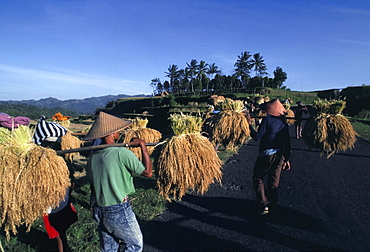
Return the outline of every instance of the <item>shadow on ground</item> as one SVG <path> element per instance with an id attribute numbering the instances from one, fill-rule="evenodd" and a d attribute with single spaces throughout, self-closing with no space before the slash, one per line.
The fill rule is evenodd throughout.
<path id="1" fill-rule="evenodd" d="M 337 249 L 310 242 L 284 234 L 280 230 L 279 226 L 285 226 L 289 228 L 300 229 L 317 232 L 323 232 L 324 229 L 318 220 L 306 214 L 284 207 L 276 207 L 274 214 L 263 216 L 257 216 L 255 213 L 255 203 L 251 201 L 243 199 L 216 197 L 206 197 L 190 195 L 186 195 L 181 202 L 173 203 L 169 205 L 168 211 L 172 217 L 168 219 L 159 218 L 143 225 L 143 231 L 146 245 L 150 246 L 144 250 L 148 251 L 253 251 L 255 246 L 254 242 L 258 239 L 263 239 L 293 250 L 332 251 Z"/>

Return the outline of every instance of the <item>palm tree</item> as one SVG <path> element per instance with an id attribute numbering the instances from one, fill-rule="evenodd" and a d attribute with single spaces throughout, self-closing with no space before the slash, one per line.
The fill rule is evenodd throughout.
<path id="1" fill-rule="evenodd" d="M 179 70 L 180 86 L 180 90 L 184 91 L 185 92 L 189 92 L 190 88 L 190 73 L 188 68 L 184 68 L 186 69 L 181 69 Z"/>
<path id="2" fill-rule="evenodd" d="M 192 59 L 190 63 L 191 64 L 187 63 L 186 63 L 188 67 L 186 68 L 190 76 L 190 81 L 192 90 L 191 90 L 194 94 L 194 85 L 193 80 L 196 73 L 198 67 L 198 63 L 197 60 L 193 59 Z"/>
<path id="3" fill-rule="evenodd" d="M 177 80 L 179 75 L 178 66 L 173 64 L 169 66 L 168 71 L 169 72 L 165 72 L 166 76 L 166 77 L 170 78 L 170 87 L 171 85 L 172 89 L 174 89 L 174 85 L 176 78 Z"/>
<path id="4" fill-rule="evenodd" d="M 203 83 L 204 85 L 205 86 L 209 84 L 205 84 L 207 82 L 206 77 L 207 79 L 206 75 L 208 67 L 208 63 L 204 62 L 206 61 L 201 60 L 198 65 L 197 70 L 197 78 L 200 82 L 201 83 L 201 87 L 198 89 L 200 90 L 204 89 L 203 88 Z"/>
<path id="5" fill-rule="evenodd" d="M 249 52 L 245 51 L 239 56 L 237 61 L 234 65 L 235 68 L 234 71 L 233 75 L 240 79 L 241 82 L 243 86 L 246 86 L 246 83 L 250 76 L 249 74 L 251 69 L 251 61 L 250 59 L 251 55 Z"/>
<path id="6" fill-rule="evenodd" d="M 253 56 L 253 57 L 250 62 L 251 64 L 251 69 L 252 67 L 256 74 L 256 76 L 262 77 L 262 76 L 267 74 L 266 69 L 267 71 L 267 68 L 264 62 L 264 60 L 260 53 L 255 53 Z"/>
<path id="7" fill-rule="evenodd" d="M 210 80 L 211 81 L 207 82 L 206 90 L 208 93 L 209 89 L 209 83 L 211 83 L 213 79 L 214 75 L 214 74 L 218 74 L 222 72 L 221 71 L 215 63 L 211 63 L 213 64 L 209 64 L 206 73 L 208 76 Z"/>
<path id="8" fill-rule="evenodd" d="M 214 63 L 208 65 L 207 73 L 210 77 L 211 81 L 213 79 L 214 75 L 214 74 L 218 74 L 222 72 L 221 69 L 217 68 L 219 67 Z"/>
<path id="9" fill-rule="evenodd" d="M 157 77 L 157 78 L 152 79 L 150 84 L 148 85 L 151 86 L 153 89 L 153 97 L 155 94 L 155 89 L 159 90 L 158 89 L 158 84 L 161 83 L 160 78 Z"/>
<path id="10" fill-rule="evenodd" d="M 197 70 L 197 78 L 199 79 L 203 79 L 207 72 L 208 68 L 208 63 L 204 62 L 206 61 L 201 60 L 198 65 Z"/>

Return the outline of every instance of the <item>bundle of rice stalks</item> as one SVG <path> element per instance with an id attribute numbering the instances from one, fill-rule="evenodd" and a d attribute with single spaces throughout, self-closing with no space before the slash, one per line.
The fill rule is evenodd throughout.
<path id="1" fill-rule="evenodd" d="M 228 111 L 223 111 L 212 118 L 211 125 L 212 125 L 211 142 L 216 146 L 221 143 L 225 148 L 235 149 L 235 145 L 244 144 L 250 135 L 249 125 L 245 117 L 242 113 L 230 110 L 226 110 Z"/>
<path id="2" fill-rule="evenodd" d="M 133 119 L 131 126 L 130 126 L 131 128 L 137 130 L 135 129 L 146 128 L 147 125 L 149 121 L 147 120 L 149 119 L 144 119 L 137 117 L 137 119 L 136 117 L 134 121 Z"/>
<path id="3" fill-rule="evenodd" d="M 289 117 L 286 119 L 286 123 L 289 125 L 293 125 L 296 121 L 297 120 L 293 119 L 295 116 L 294 112 L 290 109 L 287 109 L 287 113 L 286 117 Z"/>
<path id="4" fill-rule="evenodd" d="M 283 101 L 282 104 L 286 110 L 290 109 L 291 105 L 290 101 L 287 99 Z"/>
<path id="5" fill-rule="evenodd" d="M 7 141 L 9 137 L 10 133 L 8 129 L 3 127 L 0 127 L 0 145 Z"/>
<path id="6" fill-rule="evenodd" d="M 11 148 L 13 152 L 19 155 L 22 155 L 23 153 L 28 151 L 33 146 L 32 139 L 33 132 L 32 131 L 28 126 L 20 125 L 18 128 L 13 130 L 14 131 L 7 130 L 3 132 L 3 139 L 2 144 L 7 146 Z"/>
<path id="7" fill-rule="evenodd" d="M 285 100 L 284 99 L 284 103 L 283 101 L 282 104 L 287 111 L 287 113 L 286 117 L 289 117 L 286 119 L 286 123 L 289 125 L 290 125 L 294 124 L 296 120 L 291 118 L 294 118 L 295 116 L 294 112 L 290 109 L 291 105 L 289 98 Z"/>
<path id="8" fill-rule="evenodd" d="M 234 100 L 227 98 L 221 103 L 220 102 L 220 107 L 222 111 L 231 110 L 237 112 L 241 112 L 243 110 L 244 106 L 243 102 L 239 100 L 234 101 Z"/>
<path id="9" fill-rule="evenodd" d="M 346 105 L 346 102 L 343 100 L 334 100 L 318 99 L 313 102 L 313 105 L 316 109 L 318 113 L 335 114 L 341 114 L 343 111 Z"/>
<path id="10" fill-rule="evenodd" d="M 65 150 L 79 148 L 82 146 L 83 142 L 77 137 L 72 135 L 70 131 L 66 131 L 68 132 L 63 136 L 60 138 L 62 139 L 61 144 L 61 150 Z M 65 154 L 64 159 L 69 162 L 72 163 L 74 159 L 76 159 L 80 157 L 79 151 L 74 153 L 69 153 Z"/>
<path id="11" fill-rule="evenodd" d="M 67 129 L 69 128 L 71 122 L 69 120 L 65 120 L 63 121 L 55 121 L 57 122 Z"/>
<path id="12" fill-rule="evenodd" d="M 59 112 L 57 113 L 53 116 L 52 115 L 52 119 L 62 125 L 63 127 L 68 128 L 70 125 L 70 120 L 68 120 L 72 117 L 68 116 L 64 116 Z"/>
<path id="13" fill-rule="evenodd" d="M 327 153 L 328 158 L 338 152 L 353 148 L 355 143 L 357 134 L 347 118 L 338 112 L 342 112 L 345 106 L 345 101 L 336 101 L 324 102 L 320 101 L 313 104 L 318 109 L 318 113 L 310 120 L 306 122 L 303 132 L 303 137 L 306 143 L 310 148 L 319 149 L 322 151 Z M 331 114 L 327 112 L 335 112 Z"/>
<path id="14" fill-rule="evenodd" d="M 229 101 L 229 105 L 223 106 L 224 110 L 214 116 L 207 121 L 208 126 L 210 129 L 210 133 L 209 131 L 211 141 L 216 147 L 218 144 L 222 144 L 226 148 L 235 149 L 235 145 L 244 143 L 250 135 L 249 125 L 243 113 L 242 114 L 243 103 L 240 101 Z"/>
<path id="15" fill-rule="evenodd" d="M 17 226 L 26 225 L 29 231 L 34 221 L 41 217 L 44 211 L 51 207 L 55 207 L 65 197 L 66 189 L 70 186 L 69 173 L 68 168 L 63 159 L 56 155 L 55 151 L 37 145 L 32 142 L 32 132 L 28 127 L 20 130 L 9 131 L 6 141 L 2 142 L 0 149 L 0 226 L 3 227 L 8 239 L 10 238 L 10 232 L 17 235 Z"/>
<path id="16" fill-rule="evenodd" d="M 255 104 L 259 105 L 265 102 L 265 99 L 261 96 L 258 96 L 254 97 L 254 100 Z"/>
<path id="17" fill-rule="evenodd" d="M 162 134 L 157 130 L 149 128 L 146 127 L 148 123 L 148 119 L 143 119 L 138 117 L 133 120 L 133 121 L 130 127 L 126 130 L 122 136 L 122 139 L 119 141 L 123 141 L 124 143 L 128 143 L 134 137 L 138 137 L 144 140 L 145 142 L 150 143 L 155 143 L 159 142 L 162 137 Z M 141 160 L 142 156 L 140 147 L 127 147 Z M 150 156 L 154 152 L 155 146 L 147 146 L 147 149 Z"/>
<path id="18" fill-rule="evenodd" d="M 169 201 L 171 201 L 171 197 L 176 200 L 180 200 L 188 190 L 193 190 L 203 195 L 208 189 L 211 184 L 215 181 L 221 183 L 222 172 L 221 171 L 222 163 L 213 147 L 212 143 L 205 137 L 200 134 L 200 130 L 202 125 L 202 121 L 199 117 L 177 114 L 170 117 L 171 123 L 171 127 L 175 135 L 165 141 L 167 142 L 162 146 L 157 162 L 158 176 L 157 184 L 160 194 Z"/>
<path id="19" fill-rule="evenodd" d="M 209 98 L 208 103 L 214 106 L 216 106 L 220 103 L 224 101 L 226 99 L 222 96 L 213 95 Z"/>
<path id="20" fill-rule="evenodd" d="M 269 96 L 264 96 L 264 102 L 268 102 L 271 101 L 271 100 Z"/>

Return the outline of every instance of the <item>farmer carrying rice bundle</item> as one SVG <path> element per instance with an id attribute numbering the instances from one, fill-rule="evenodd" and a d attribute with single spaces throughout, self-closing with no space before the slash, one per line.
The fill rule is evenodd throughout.
<path id="1" fill-rule="evenodd" d="M 103 251 L 123 251 L 123 248 L 128 251 L 142 251 L 143 247 L 143 237 L 140 228 L 130 204 L 129 195 L 135 192 L 132 172 L 147 177 L 152 177 L 152 164 L 147 150 L 145 141 L 135 136 L 126 146 L 140 147 L 142 155 L 141 162 L 138 159 L 131 151 L 126 148 L 109 146 L 119 140 L 120 132 L 132 123 L 130 120 L 124 120 L 115 116 L 102 112 L 101 111 L 84 140 L 100 139 L 101 144 L 108 145 L 108 148 L 93 151 L 89 158 L 86 170 L 90 181 L 93 213 L 94 220 L 98 225 L 101 249 Z"/>
<path id="2" fill-rule="evenodd" d="M 255 164 L 253 176 L 253 182 L 255 190 L 257 203 L 257 210 L 260 215 L 268 214 L 277 204 L 277 193 L 282 170 L 290 170 L 290 164 L 289 160 L 290 156 L 290 141 L 288 125 L 285 121 L 286 110 L 279 100 L 273 100 L 269 102 L 261 104 L 261 110 L 265 111 L 268 114 L 263 119 L 257 131 L 250 125 L 251 137 L 256 141 L 260 140 L 259 153 Z M 248 121 L 251 121 L 251 117 L 248 113 L 246 117 Z M 267 185 L 265 188 L 264 180 L 267 175 Z"/>

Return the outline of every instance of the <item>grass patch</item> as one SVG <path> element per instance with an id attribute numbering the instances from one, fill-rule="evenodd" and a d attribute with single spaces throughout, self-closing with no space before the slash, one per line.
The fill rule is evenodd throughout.
<path id="1" fill-rule="evenodd" d="M 351 121 L 351 123 L 354 129 L 360 136 L 368 141 L 370 141 L 370 120 L 354 120 L 356 121 Z"/>
<path id="2" fill-rule="evenodd" d="M 237 151 L 230 149 L 226 149 L 222 147 L 219 147 L 218 156 L 223 162 L 226 162 L 229 158 L 237 153 Z M 236 149 L 238 149 L 237 147 Z"/>

